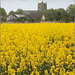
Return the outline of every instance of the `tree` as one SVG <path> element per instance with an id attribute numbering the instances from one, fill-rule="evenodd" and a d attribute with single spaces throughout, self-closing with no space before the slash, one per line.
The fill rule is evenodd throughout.
<path id="1" fill-rule="evenodd" d="M 40 22 L 41 18 L 41 16 L 39 16 L 35 18 L 35 22 Z"/>
<path id="2" fill-rule="evenodd" d="M 15 13 L 13 10 L 9 12 L 9 15 L 14 15 Z"/>
<path id="3" fill-rule="evenodd" d="M 74 16 L 75 12 L 74 14 L 75 5 L 74 4 L 70 4 L 67 8 L 66 10 L 68 15 L 69 15 L 69 19 L 72 21 L 74 21 Z"/>
<path id="4" fill-rule="evenodd" d="M 55 19 L 55 14 L 56 14 L 54 9 L 52 8 L 48 10 L 47 11 L 47 17 L 50 21 L 54 21 Z"/>
<path id="5" fill-rule="evenodd" d="M 17 8 L 17 12 L 16 10 L 15 14 L 22 14 L 23 10 L 19 8 L 18 10 Z"/>
<path id="6" fill-rule="evenodd" d="M 22 22 L 26 21 L 26 17 L 20 17 L 18 18 L 17 18 L 13 21 L 16 22 Z"/>
<path id="7" fill-rule="evenodd" d="M 7 13 L 6 13 L 5 9 L 0 7 L 0 16 L 5 17 L 6 17 Z"/>
<path id="8" fill-rule="evenodd" d="M 65 21 L 66 23 L 66 17 L 67 19 L 68 15 L 66 11 L 67 10 L 62 9 L 64 8 L 60 8 L 55 10 L 56 12 L 56 17 L 55 15 L 56 21 L 60 21 L 64 22 Z"/>

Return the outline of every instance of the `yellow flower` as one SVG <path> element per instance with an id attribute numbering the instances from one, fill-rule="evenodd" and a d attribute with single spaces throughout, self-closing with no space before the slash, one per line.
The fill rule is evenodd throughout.
<path id="1" fill-rule="evenodd" d="M 11 75 L 15 75 L 15 70 L 13 69 L 11 69 Z"/>
<path id="2" fill-rule="evenodd" d="M 68 55 L 67 58 L 68 61 L 71 61 L 72 60 L 72 56 L 70 55 Z"/>
<path id="3" fill-rule="evenodd" d="M 20 68 L 17 68 L 17 72 L 20 72 Z"/>
<path id="4" fill-rule="evenodd" d="M 34 75 L 34 74 L 33 70 L 30 75 Z"/>
<path id="5" fill-rule="evenodd" d="M 36 71 L 36 75 L 40 75 L 39 72 Z"/>
<path id="6" fill-rule="evenodd" d="M 45 75 L 48 75 L 48 71 L 46 69 L 45 71 Z"/>
<path id="7" fill-rule="evenodd" d="M 36 73 L 36 75 L 37 75 L 41 74 L 44 69 L 42 68 L 47 68 L 47 70 L 45 70 L 45 75 L 49 75 L 51 73 L 53 75 L 58 74 L 59 70 L 60 72 L 60 74 L 67 75 L 67 73 L 71 75 L 75 74 L 74 73 L 74 23 L 47 23 L 43 22 L 45 23 L 18 23 L 20 24 L 14 23 L 10 24 L 6 23 L 2 23 L 1 26 L 1 65 L 2 67 L 1 72 L 2 72 L 1 74 L 7 73 L 13 75 L 18 74 L 22 74 L 20 73 L 26 71 L 27 75 L 28 74 L 30 70 L 31 74 L 31 75 L 35 75 L 33 74 Z M 65 71 L 66 69 L 67 68 L 70 70 L 68 71 L 67 69 L 67 72 Z M 50 71 L 48 74 L 48 70 L 50 67 Z M 39 69 L 39 73 L 38 71 Z"/>

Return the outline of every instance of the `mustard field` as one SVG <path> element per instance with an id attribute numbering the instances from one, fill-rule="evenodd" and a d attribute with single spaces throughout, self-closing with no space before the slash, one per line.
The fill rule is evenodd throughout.
<path id="1" fill-rule="evenodd" d="M 1 75 L 74 75 L 74 23 L 30 23 L 26 24 L 22 23 L 16 24 L 18 23 L 6 24 L 8 23 L 5 23 L 1 24 Z"/>

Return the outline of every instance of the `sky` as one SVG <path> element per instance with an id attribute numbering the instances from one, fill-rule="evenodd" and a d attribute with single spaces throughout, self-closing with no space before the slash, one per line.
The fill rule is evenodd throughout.
<path id="1" fill-rule="evenodd" d="M 42 0 L 1 0 L 1 7 L 5 9 L 8 14 L 11 10 L 15 11 L 19 8 L 23 9 L 24 10 L 38 10 L 38 3 L 42 2 Z M 43 2 L 47 2 L 47 9 L 51 9 L 52 8 L 54 9 L 63 8 L 65 9 L 69 6 L 67 5 L 74 4 L 74 0 L 43 0 Z"/>

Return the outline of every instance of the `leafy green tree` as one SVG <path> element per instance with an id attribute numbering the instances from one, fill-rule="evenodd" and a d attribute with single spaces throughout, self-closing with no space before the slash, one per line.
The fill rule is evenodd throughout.
<path id="1" fill-rule="evenodd" d="M 6 13 L 5 9 L 0 7 L 0 16 L 5 17 L 6 17 L 7 13 Z"/>
<path id="2" fill-rule="evenodd" d="M 41 18 L 40 14 L 39 16 L 35 18 L 35 22 L 40 22 Z"/>
<path id="3" fill-rule="evenodd" d="M 26 18 L 24 17 L 21 17 L 17 18 L 13 21 L 16 22 L 22 22 L 26 21 Z"/>
<path id="4" fill-rule="evenodd" d="M 18 10 L 17 8 L 17 12 L 16 10 L 15 14 L 22 14 L 23 10 L 19 8 Z"/>
<path id="5" fill-rule="evenodd" d="M 52 9 L 54 8 L 43 11 L 41 11 L 38 13 L 43 15 L 44 14 L 46 18 L 46 21 L 54 21 L 65 22 L 69 22 L 70 21 L 69 16 L 66 11 L 66 10 L 62 8 L 56 9 Z"/>
<path id="6" fill-rule="evenodd" d="M 52 7 L 52 9 L 47 10 L 47 19 L 51 20 L 49 21 L 54 21 L 55 19 L 55 11 Z"/>
<path id="7" fill-rule="evenodd" d="M 67 8 L 66 10 L 69 16 L 69 19 L 72 21 L 74 21 L 74 16 L 75 12 L 74 14 L 75 6 L 74 4 L 70 4 Z"/>
<path id="8" fill-rule="evenodd" d="M 66 18 L 68 18 L 68 14 L 67 14 L 66 10 L 62 9 L 64 8 L 60 8 L 55 10 L 56 11 L 55 15 L 56 13 L 55 17 L 56 21 L 66 22 Z"/>
<path id="9" fill-rule="evenodd" d="M 13 10 L 9 12 L 9 15 L 14 15 L 15 13 Z"/>

